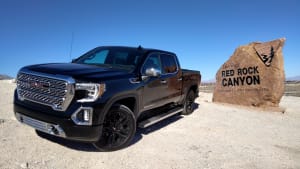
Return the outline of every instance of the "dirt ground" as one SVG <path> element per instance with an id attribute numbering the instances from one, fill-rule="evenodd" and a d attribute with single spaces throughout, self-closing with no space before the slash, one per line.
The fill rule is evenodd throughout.
<path id="1" fill-rule="evenodd" d="M 97 152 L 91 145 L 87 144 L 68 141 L 53 137 L 39 137 L 32 128 L 21 124 L 14 119 L 12 103 L 15 84 L 3 79 L 0 83 L 0 169 L 18 169 L 22 168 L 39 169 L 60 169 L 64 168 L 95 169 L 142 169 L 154 169 L 158 168 L 165 169 L 242 169 L 300 169 L 300 97 L 283 96 L 280 106 L 286 108 L 285 113 L 263 111 L 227 105 L 211 103 L 212 93 L 200 93 L 200 97 L 196 100 L 199 108 L 190 116 L 176 116 L 155 125 L 147 129 L 138 130 L 134 142 L 128 147 L 119 151 L 111 152 Z"/>

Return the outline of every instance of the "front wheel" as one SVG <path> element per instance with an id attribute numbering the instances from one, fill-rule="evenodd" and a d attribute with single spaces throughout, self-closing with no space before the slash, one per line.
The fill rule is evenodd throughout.
<path id="1" fill-rule="evenodd" d="M 135 117 L 132 111 L 127 107 L 123 105 L 114 105 L 109 111 L 105 117 L 102 131 L 102 135 L 100 139 L 95 143 L 92 144 L 99 150 L 102 151 L 113 151 L 121 149 L 129 145 L 131 142 L 135 134 L 136 128 L 136 122 Z"/>
<path id="2" fill-rule="evenodd" d="M 191 114 L 194 110 L 194 105 L 195 95 L 194 91 L 190 90 L 186 96 L 183 108 L 183 112 L 182 113 L 183 115 L 187 115 Z"/>

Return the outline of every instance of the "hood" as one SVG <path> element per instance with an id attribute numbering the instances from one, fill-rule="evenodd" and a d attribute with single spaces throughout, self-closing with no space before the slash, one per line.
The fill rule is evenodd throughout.
<path id="1" fill-rule="evenodd" d="M 45 64 L 33 65 L 25 67 L 27 69 L 31 71 L 38 72 L 55 75 L 63 75 L 70 76 L 78 80 L 98 81 L 101 80 L 101 81 L 106 80 L 124 77 L 130 76 L 130 73 L 129 73 L 124 70 L 108 68 L 101 67 L 93 65 L 89 65 L 72 63 L 48 63 L 50 64 Z"/>

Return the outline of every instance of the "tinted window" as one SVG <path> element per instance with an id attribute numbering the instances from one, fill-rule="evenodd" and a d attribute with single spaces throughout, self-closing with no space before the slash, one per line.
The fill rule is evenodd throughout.
<path id="1" fill-rule="evenodd" d="M 175 59 L 176 58 L 172 55 L 164 54 L 159 55 L 161 56 L 161 60 L 163 69 L 163 72 L 164 74 L 169 73 L 173 73 L 177 71 L 177 65 Z"/>
<path id="2" fill-rule="evenodd" d="M 146 71 L 146 69 L 150 68 L 154 68 L 158 70 L 161 70 L 161 66 L 160 62 L 159 55 L 155 53 L 151 54 L 150 54 L 146 60 L 143 66 L 142 71 L 143 75 Z"/>

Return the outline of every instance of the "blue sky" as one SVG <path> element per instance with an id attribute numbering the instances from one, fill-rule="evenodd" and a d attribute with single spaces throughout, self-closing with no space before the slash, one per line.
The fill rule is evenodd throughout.
<path id="1" fill-rule="evenodd" d="M 182 67 L 190 69 L 200 70 L 203 76 L 203 80 L 213 79 L 218 69 L 233 53 L 238 46 L 247 44 L 254 41 L 267 41 L 283 37 L 287 39 L 283 50 L 286 76 L 290 77 L 300 75 L 300 59 L 299 55 L 300 45 L 300 1 L 296 0 L 235 0 L 187 0 L 183 1 L 177 0 L 128 0 L 124 1 L 110 0 L 105 1 L 81 0 L 53 0 L 49 1 L 43 0 L 0 0 L 0 74 L 5 74 L 15 77 L 20 67 L 31 64 L 54 62 L 69 62 L 72 58 L 76 58 L 92 48 L 103 45 L 115 45 L 138 46 L 168 50 L 174 52 L 178 55 Z M 72 33 L 74 38 L 71 52 Z"/>

